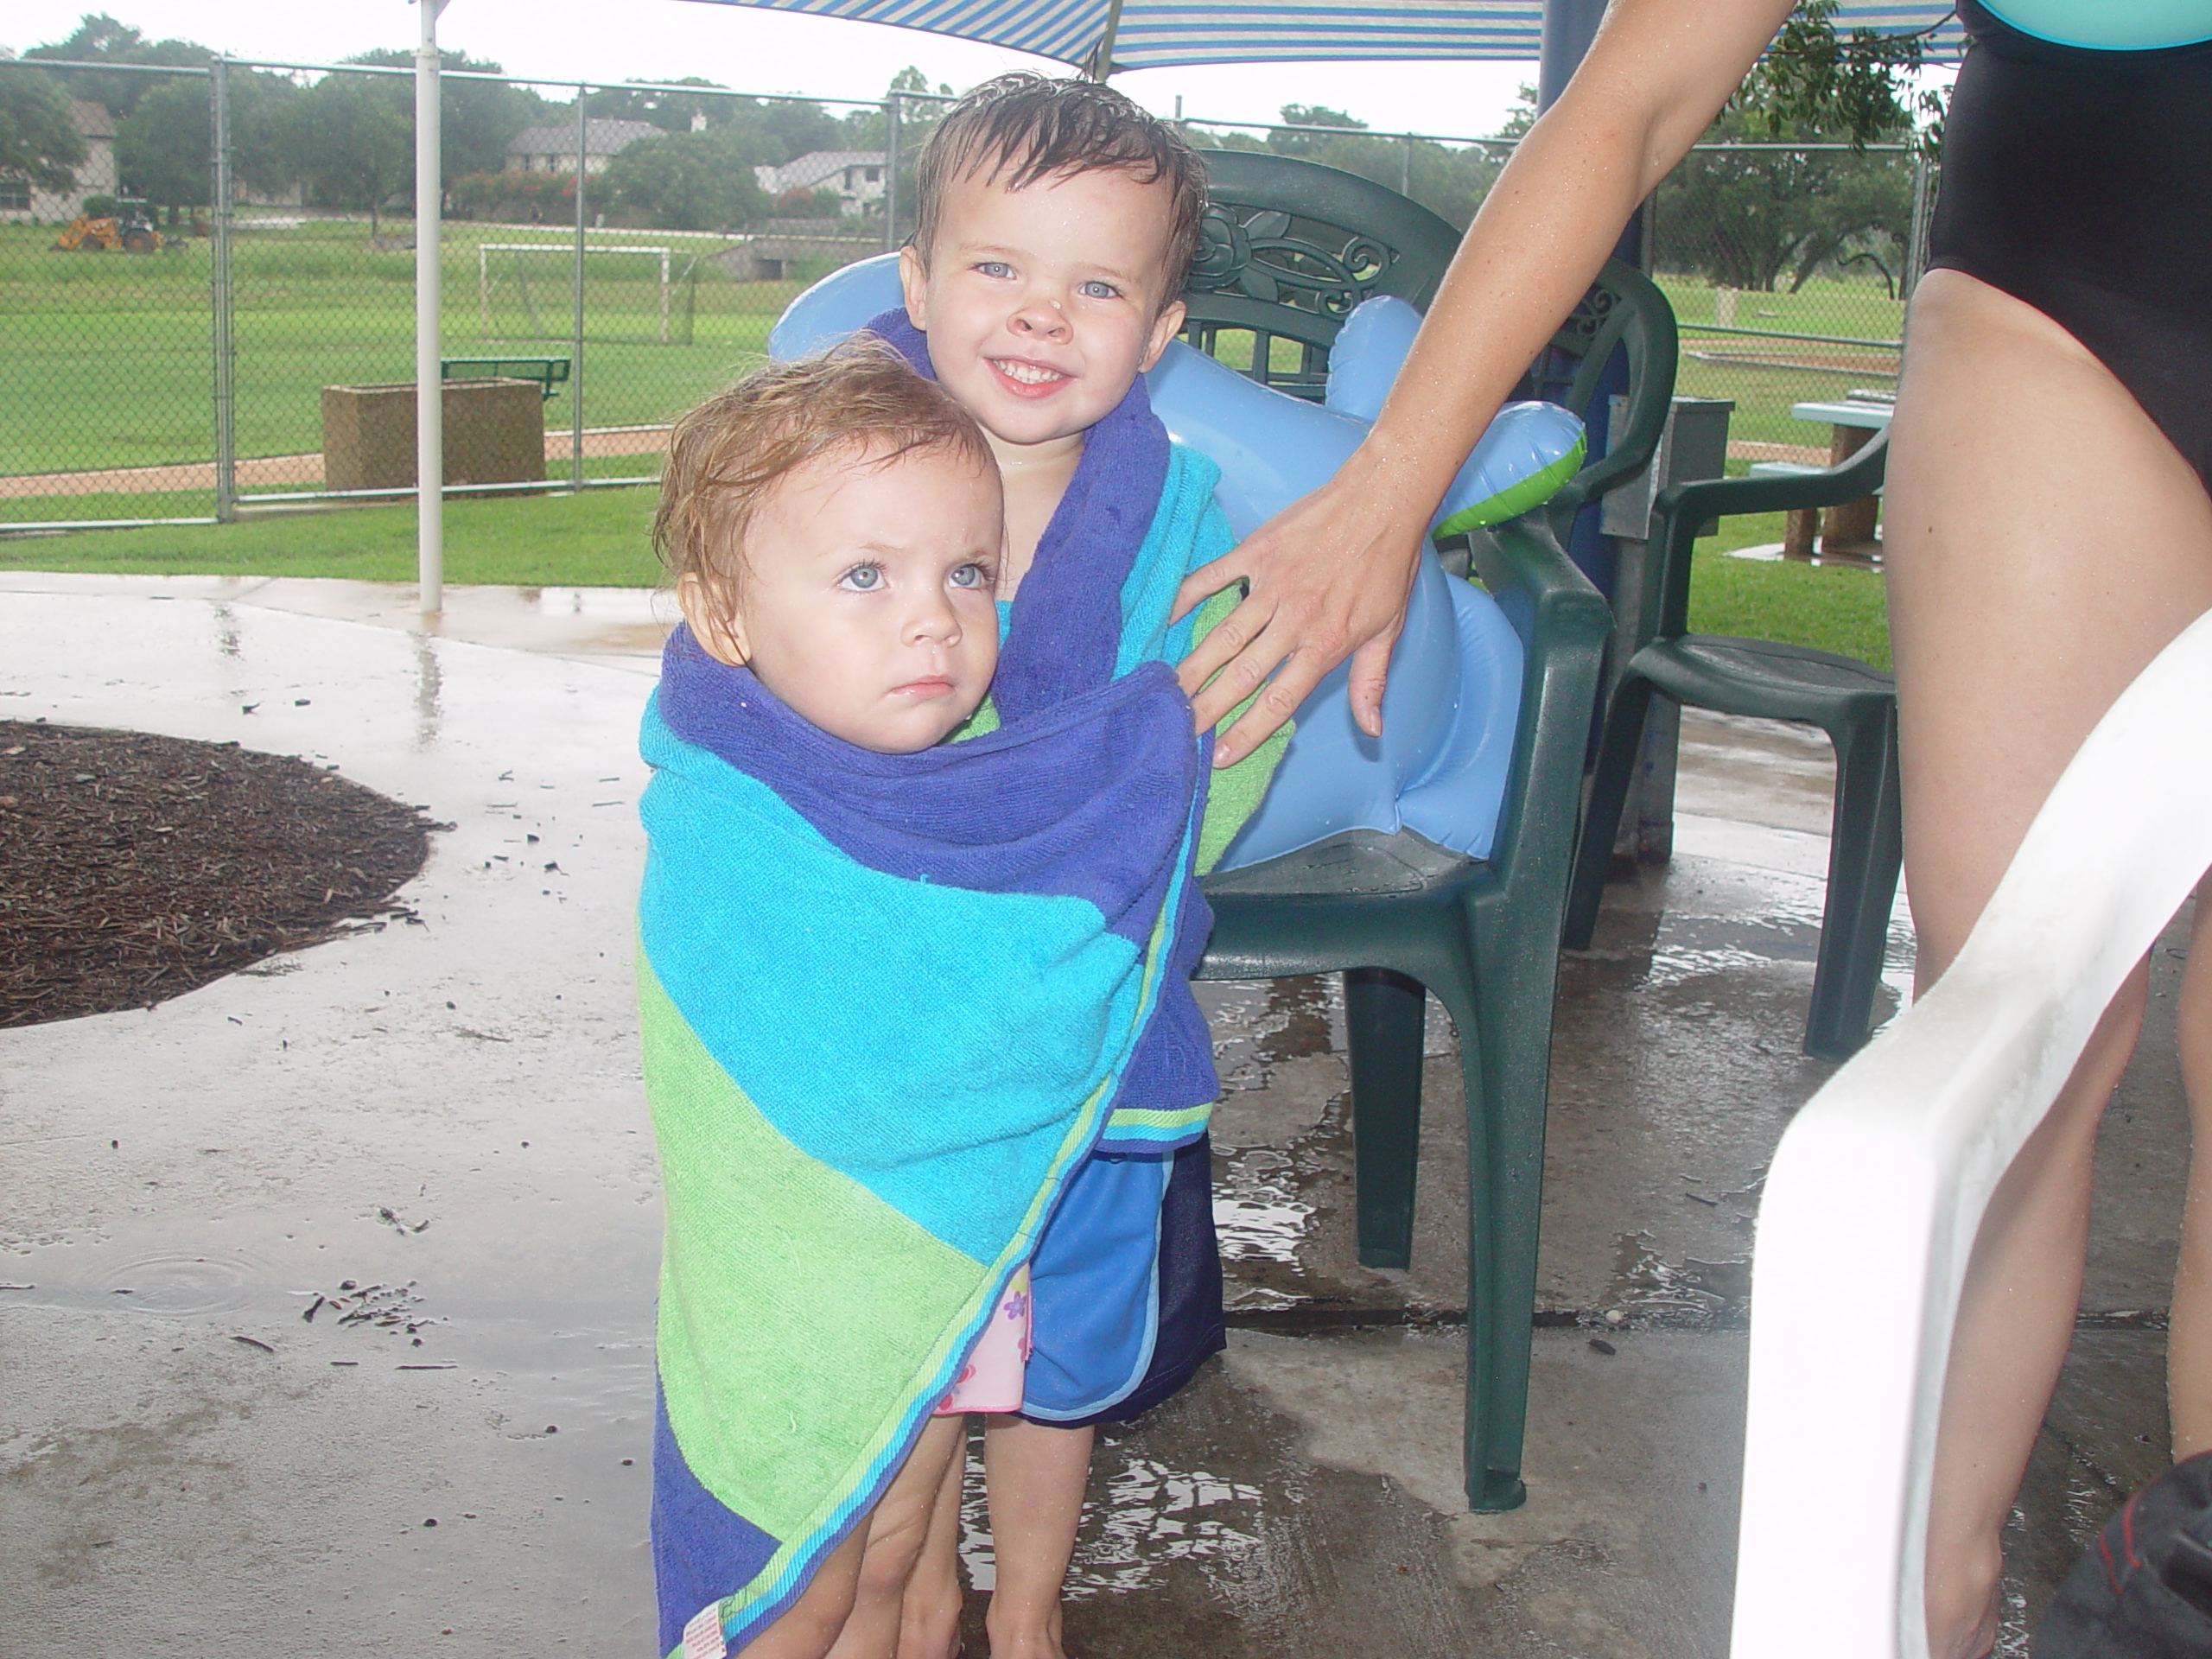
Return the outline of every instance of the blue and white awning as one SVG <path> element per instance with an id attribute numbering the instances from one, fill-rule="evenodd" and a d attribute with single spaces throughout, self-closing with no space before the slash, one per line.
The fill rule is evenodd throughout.
<path id="1" fill-rule="evenodd" d="M 979 41 L 1088 68 L 1109 28 L 1113 69 L 1122 70 L 1227 62 L 1373 60 L 1482 60 L 1534 61 L 1539 57 L 1544 0 L 715 0 L 895 25 Z M 1929 41 L 1931 60 L 1955 58 L 1962 39 L 1949 5 L 1859 3 L 1843 0 L 1834 20 L 1840 32 L 1864 27 L 1891 31 L 1942 26 Z"/>

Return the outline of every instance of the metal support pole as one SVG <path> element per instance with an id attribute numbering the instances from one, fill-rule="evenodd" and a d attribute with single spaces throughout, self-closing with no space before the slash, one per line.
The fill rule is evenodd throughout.
<path id="1" fill-rule="evenodd" d="M 1926 154 L 1916 151 L 1913 160 L 1913 202 L 1902 293 L 1909 298 L 1925 270 L 1932 206 L 1932 196 L 1929 163 Z"/>
<path id="2" fill-rule="evenodd" d="M 1409 132 L 1401 138 L 1401 180 L 1399 194 L 1410 197 L 1410 174 L 1414 147 L 1414 137 Z"/>
<path id="3" fill-rule="evenodd" d="M 900 130 L 901 101 L 899 93 L 892 92 L 884 102 L 887 141 L 884 206 L 884 251 L 895 251 L 900 245 L 896 228 L 899 197 L 898 184 L 900 159 Z"/>
<path id="4" fill-rule="evenodd" d="M 1112 55 L 1122 14 L 1123 0 L 1109 0 L 1100 38 L 1095 48 L 1088 72 L 1090 79 L 1102 84 L 1108 80 L 1114 71 Z"/>
<path id="5" fill-rule="evenodd" d="M 586 217 L 587 141 L 586 86 L 579 83 L 577 99 L 575 244 L 573 277 L 570 467 L 572 488 L 581 490 L 583 482 L 584 382 L 584 258 Z"/>
<path id="6" fill-rule="evenodd" d="M 442 609 L 442 508 L 443 460 L 440 236 L 442 215 L 439 58 L 435 22 L 445 0 L 416 0 L 421 13 L 420 41 L 416 58 L 416 221 L 418 606 L 423 616 L 438 615 Z"/>
<path id="7" fill-rule="evenodd" d="M 1585 55 L 1606 10 L 1606 0 L 1544 0 L 1540 50 L 1538 110 L 1546 111 L 1554 103 Z"/>
<path id="8" fill-rule="evenodd" d="M 226 60 L 219 56 L 211 63 L 210 99 L 212 179 L 211 187 L 212 220 L 211 276 L 215 516 L 219 522 L 234 522 L 237 517 L 235 431 L 235 355 L 231 280 L 232 219 L 231 144 Z"/>

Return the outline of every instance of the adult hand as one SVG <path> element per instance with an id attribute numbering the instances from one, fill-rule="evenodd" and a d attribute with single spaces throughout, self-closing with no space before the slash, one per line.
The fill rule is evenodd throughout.
<path id="1" fill-rule="evenodd" d="M 1249 593 L 1192 651 L 1179 667 L 1179 679 L 1192 700 L 1198 728 L 1206 731 L 1257 690 L 1254 703 L 1216 743 L 1213 765 L 1225 767 L 1249 754 L 1286 722 L 1325 674 L 1351 656 L 1351 705 L 1355 720 L 1370 736 L 1381 734 L 1382 696 L 1390 653 L 1402 628 L 1432 501 L 1408 508 L 1406 492 L 1385 487 L 1355 456 L 1335 477 L 1268 520 L 1230 553 L 1191 573 L 1178 593 L 1178 615 L 1244 578 Z"/>

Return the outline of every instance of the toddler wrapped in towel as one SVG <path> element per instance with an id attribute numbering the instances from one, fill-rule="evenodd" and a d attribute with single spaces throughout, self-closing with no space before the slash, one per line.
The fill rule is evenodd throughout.
<path id="1" fill-rule="evenodd" d="M 1192 886 L 1204 764 L 1187 702 L 1156 649 L 1124 662 L 1125 635 L 1166 646 L 1173 582 L 1145 581 L 1142 546 L 1096 577 L 1107 587 L 1103 648 L 1007 649 L 998 693 L 1002 497 L 992 454 L 965 411 L 887 348 L 870 344 L 757 375 L 685 418 L 674 437 L 656 537 L 675 569 L 683 614 L 644 725 L 649 852 L 639 924 L 645 1065 L 667 1195 L 652 1529 L 664 1652 L 773 1656 L 893 1652 L 905 1586 L 957 1454 L 962 1411 L 1019 1406 L 1026 1301 L 1017 1280 L 1072 1173 L 1116 1146 L 1144 1152 L 1205 1117 L 1123 1097 L 1148 1031 L 1205 1033 L 1182 976 L 1206 925 Z"/>

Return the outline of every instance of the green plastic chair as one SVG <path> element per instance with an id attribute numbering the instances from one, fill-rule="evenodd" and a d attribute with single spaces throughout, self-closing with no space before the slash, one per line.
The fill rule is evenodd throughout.
<path id="1" fill-rule="evenodd" d="M 1347 1000 L 1359 1258 L 1370 1267 L 1408 1266 L 1420 1136 L 1424 988 L 1439 996 L 1458 1029 L 1470 1153 L 1469 1347 L 1464 1465 L 1471 1507 L 1494 1511 L 1519 1505 L 1557 949 L 1584 760 L 1611 612 L 1572 563 L 1540 511 L 1468 539 L 1471 568 L 1498 600 L 1525 645 L 1522 698 L 1505 802 L 1491 858 L 1473 861 L 1409 833 L 1349 832 L 1273 861 L 1206 879 L 1217 922 L 1198 977 L 1242 979 L 1344 971 Z M 1294 158 L 1218 150 L 1206 154 L 1215 194 L 1203 262 L 1187 294 L 1194 341 L 1211 347 L 1224 329 L 1249 329 L 1257 339 L 1255 378 L 1319 396 L 1329 345 L 1350 309 L 1372 291 L 1426 302 L 1459 240 L 1447 224 L 1378 184 Z M 1611 268 L 1585 308 L 1598 321 L 1561 339 L 1588 351 L 1633 339 L 1646 377 L 1632 385 L 1630 435 L 1649 434 L 1640 457 L 1625 443 L 1611 467 L 1630 473 L 1649 460 L 1672 390 L 1672 357 L 1655 349 L 1674 332 L 1663 297 L 1638 275 Z M 1276 364 L 1275 340 L 1297 343 L 1295 367 Z"/>
<path id="2" fill-rule="evenodd" d="M 1647 619 L 1611 697 L 1592 777 L 1564 928 L 1568 948 L 1586 948 L 1590 943 L 1653 694 L 1726 714 L 1783 719 L 1820 725 L 1834 744 L 1837 766 L 1827 892 L 1804 1050 L 1819 1058 L 1846 1059 L 1866 1041 L 1902 860 L 1894 680 L 1861 661 L 1813 648 L 1687 632 L 1694 537 L 1715 517 L 1840 505 L 1872 494 L 1883 480 L 1886 432 L 1839 467 L 1793 475 L 1696 481 L 1671 486 L 1657 498 L 1638 615 Z"/>
<path id="3" fill-rule="evenodd" d="M 1392 295 L 1425 310 L 1459 243 L 1459 232 L 1431 210 L 1363 177 L 1317 163 L 1264 152 L 1204 150 L 1211 198 L 1184 297 L 1188 310 L 1183 335 L 1192 345 L 1277 390 L 1318 403 L 1325 395 L 1328 348 L 1354 308 L 1374 295 Z M 1249 335 L 1249 355 L 1243 343 L 1224 337 Z"/>
<path id="4" fill-rule="evenodd" d="M 1679 356 L 1678 332 L 1670 303 L 1644 273 L 1618 260 L 1609 260 L 1585 298 L 1555 334 L 1548 350 L 1515 395 L 1556 403 L 1577 414 L 1593 435 L 1609 430 L 1610 408 L 1600 406 L 1600 379 L 1617 347 L 1626 354 L 1630 387 L 1620 440 L 1605 454 L 1590 461 L 1557 491 L 1545 508 L 1555 534 L 1565 543 L 1576 512 L 1649 465 L 1670 411 Z"/>
<path id="5" fill-rule="evenodd" d="M 1434 213 L 1366 178 L 1303 160 L 1261 152 L 1205 150 L 1211 200 L 1186 291 L 1185 340 L 1257 380 L 1314 402 L 1325 395 L 1328 350 L 1353 308 L 1376 294 L 1390 294 L 1425 310 L 1458 247 L 1460 233 Z M 1669 413 L 1678 359 L 1678 335 L 1671 306 L 1643 271 L 1611 259 L 1514 395 L 1555 402 L 1577 414 L 1595 434 L 1608 431 L 1609 410 L 1597 407 L 1599 379 L 1617 346 L 1627 354 L 1630 391 L 1621 441 L 1578 471 L 1554 496 L 1547 510 L 1561 539 L 1576 510 L 1649 465 Z M 1224 335 L 1249 335 L 1233 346 Z"/>

